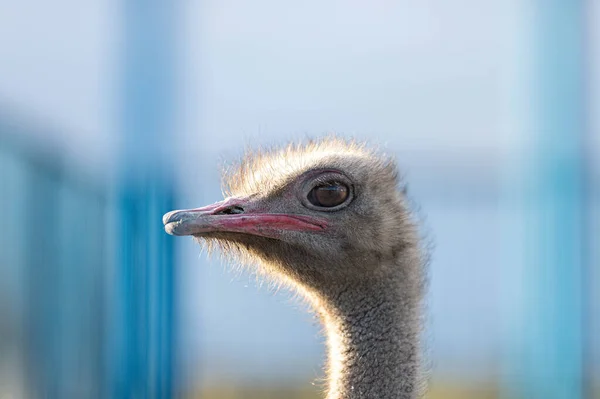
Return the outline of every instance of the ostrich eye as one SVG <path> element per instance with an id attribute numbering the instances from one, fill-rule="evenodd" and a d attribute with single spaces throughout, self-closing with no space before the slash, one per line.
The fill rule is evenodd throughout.
<path id="1" fill-rule="evenodd" d="M 346 185 L 339 183 L 331 183 L 323 185 L 317 186 L 312 189 L 308 195 L 308 199 L 310 203 L 316 206 L 328 208 L 334 207 L 340 205 L 348 198 L 349 190 Z"/>

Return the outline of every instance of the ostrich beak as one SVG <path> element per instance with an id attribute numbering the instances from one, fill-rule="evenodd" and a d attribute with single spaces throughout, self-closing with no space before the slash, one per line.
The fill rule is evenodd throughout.
<path id="1" fill-rule="evenodd" d="M 252 208 L 250 199 L 230 198 L 214 204 L 199 208 L 184 210 L 177 210 L 166 213 L 163 217 L 166 232 L 171 235 L 180 236 L 190 235 L 201 236 L 208 233 L 225 232 L 243 233 L 273 238 L 280 238 L 282 231 L 310 231 L 314 232 L 323 231 L 327 226 L 325 219 L 305 215 L 273 213 L 266 213 L 262 211 L 244 210 Z"/>

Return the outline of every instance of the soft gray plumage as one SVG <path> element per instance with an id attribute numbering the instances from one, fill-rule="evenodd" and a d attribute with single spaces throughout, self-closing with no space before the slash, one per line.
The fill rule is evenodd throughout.
<path id="1" fill-rule="evenodd" d="M 397 168 L 392 159 L 360 144 L 333 138 L 328 138 L 306 144 L 266 152 L 250 153 L 235 167 L 228 171 L 224 179 L 225 190 L 230 199 L 212 206 L 195 210 L 169 212 L 164 219 L 166 231 L 176 235 L 193 235 L 210 243 L 217 243 L 226 254 L 237 256 L 239 261 L 256 264 L 259 271 L 289 285 L 306 299 L 320 316 L 326 332 L 328 345 L 327 399 L 351 398 L 417 398 L 421 390 L 419 335 L 424 263 L 417 232 L 399 183 Z M 315 187 L 346 200 L 333 207 L 312 204 Z"/>

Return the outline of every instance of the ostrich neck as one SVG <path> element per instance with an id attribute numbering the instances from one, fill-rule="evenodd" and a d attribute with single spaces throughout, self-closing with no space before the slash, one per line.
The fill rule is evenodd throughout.
<path id="1" fill-rule="evenodd" d="M 329 386 L 327 399 L 377 398 L 382 399 L 412 399 L 418 396 L 419 352 L 418 338 L 419 332 L 418 307 L 419 303 L 418 283 L 405 278 L 399 278 L 397 282 L 393 279 L 384 279 L 380 282 L 362 282 L 347 286 L 322 304 L 320 311 L 326 331 L 328 344 L 328 360 L 327 369 Z"/>

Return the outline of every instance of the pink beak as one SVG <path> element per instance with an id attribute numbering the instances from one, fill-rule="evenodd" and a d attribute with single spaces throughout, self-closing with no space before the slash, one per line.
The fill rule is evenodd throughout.
<path id="1" fill-rule="evenodd" d="M 310 231 L 315 232 L 322 231 L 328 226 L 325 219 L 305 215 L 270 213 L 245 211 L 246 205 L 250 203 L 249 199 L 229 198 L 223 201 L 204 207 L 185 210 L 177 210 L 166 213 L 163 217 L 163 222 L 165 226 L 165 231 L 169 234 L 179 236 L 189 235 L 200 236 L 207 233 L 222 232 L 228 232 L 243 233 L 260 236 L 274 238 L 280 237 L 282 231 Z"/>

